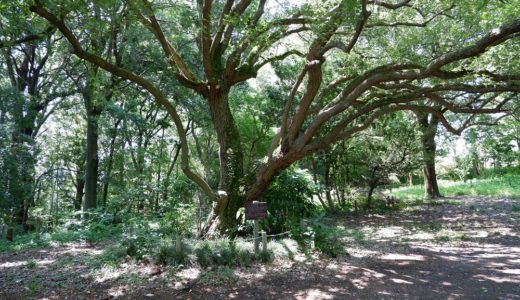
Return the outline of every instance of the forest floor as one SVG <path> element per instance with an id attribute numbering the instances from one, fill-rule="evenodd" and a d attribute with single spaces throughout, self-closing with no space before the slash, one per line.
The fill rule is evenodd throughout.
<path id="1" fill-rule="evenodd" d="M 271 264 L 242 268 L 218 268 L 203 270 L 199 268 L 161 268 L 145 262 L 136 263 L 128 262 L 118 266 L 99 266 L 94 270 L 89 262 L 103 251 L 107 244 L 90 245 L 77 243 L 13 253 L 0 253 L 0 299 L 255 299 L 482 299 L 520 299 L 520 201 L 504 198 L 460 196 L 445 198 L 434 204 L 423 204 L 377 214 L 358 216 L 339 214 L 331 218 L 329 222 L 349 232 L 341 241 L 348 254 L 337 258 L 295 255 L 292 260 L 277 260 Z"/>

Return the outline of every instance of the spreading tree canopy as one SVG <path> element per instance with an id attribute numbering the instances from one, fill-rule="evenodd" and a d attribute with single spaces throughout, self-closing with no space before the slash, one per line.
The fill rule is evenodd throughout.
<path id="1" fill-rule="evenodd" d="M 380 117 L 399 111 L 410 111 L 428 115 L 451 132 L 458 133 L 477 119 L 473 115 L 484 113 L 508 113 L 510 101 L 519 93 L 520 9 L 519 1 L 483 1 L 341 0 L 285 2 L 261 0 L 199 0 L 195 1 L 105 0 L 80 1 L 28 0 L 22 5 L 34 13 L 34 21 L 46 20 L 64 36 L 76 56 L 146 90 L 167 111 L 175 125 L 180 140 L 182 168 L 187 177 L 197 184 L 214 203 L 213 213 L 209 217 L 205 228 L 212 232 L 222 232 L 236 222 L 236 212 L 245 202 L 259 199 L 275 176 L 293 163 L 364 130 Z M 281 99 L 276 99 L 276 116 L 278 120 L 270 147 L 256 163 L 245 169 L 244 151 L 241 141 L 243 135 L 235 119 L 235 112 L 229 98 L 233 89 L 256 77 L 266 66 L 288 65 L 289 85 Z M 156 79 L 168 73 L 186 92 L 202 99 L 209 113 L 219 147 L 219 186 L 211 186 L 192 168 L 185 127 L 184 112 L 187 107 L 177 99 L 168 87 Z M 461 114 L 455 123 L 450 122 L 452 114 Z M 106 46 L 102 51 L 93 49 L 96 44 Z M 274 78 L 271 84 L 280 85 Z"/>

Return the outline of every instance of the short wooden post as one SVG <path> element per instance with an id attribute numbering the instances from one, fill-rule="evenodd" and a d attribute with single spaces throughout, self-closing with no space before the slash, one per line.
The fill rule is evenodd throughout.
<path id="1" fill-rule="evenodd" d="M 262 250 L 265 254 L 267 251 L 267 236 L 265 231 L 263 231 L 261 232 L 262 244 Z"/>
<path id="2" fill-rule="evenodd" d="M 258 229 L 259 231 L 258 224 L 258 220 L 256 219 L 254 219 L 254 249 L 255 253 L 258 253 L 259 251 L 259 234 Z"/>
<path id="3" fill-rule="evenodd" d="M 180 234 L 179 233 L 176 237 L 176 252 L 177 254 L 181 253 L 182 247 L 182 239 Z"/>

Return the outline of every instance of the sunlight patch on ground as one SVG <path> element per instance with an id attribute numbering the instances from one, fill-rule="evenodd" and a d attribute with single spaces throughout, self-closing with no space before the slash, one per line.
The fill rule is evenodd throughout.
<path id="1" fill-rule="evenodd" d="M 35 261 L 34 262 L 36 266 L 42 265 L 46 265 L 54 263 L 57 260 L 51 259 L 44 259 L 40 260 L 35 260 L 21 261 L 7 262 L 0 264 L 0 269 L 7 268 L 13 268 L 25 266 L 31 261 Z"/>
<path id="2" fill-rule="evenodd" d="M 377 256 L 379 253 L 378 251 L 370 250 L 365 248 L 357 247 L 351 247 L 347 248 L 347 251 L 352 257 L 357 258 L 361 258 Z"/>
<path id="3" fill-rule="evenodd" d="M 201 269 L 193 267 L 191 268 L 182 269 L 175 274 L 177 276 L 184 279 L 188 279 L 193 280 L 199 277 L 201 273 Z"/>
<path id="4" fill-rule="evenodd" d="M 384 277 L 385 277 L 385 275 L 381 273 L 365 268 L 362 268 L 363 272 L 361 277 L 351 280 L 351 282 L 355 287 L 359 289 L 363 289 L 367 287 L 371 279 L 380 279 Z"/>
<path id="5" fill-rule="evenodd" d="M 515 258 L 519 256 L 517 254 L 499 253 L 485 253 L 483 254 L 478 254 L 473 256 L 476 258 L 511 258 Z"/>
<path id="6" fill-rule="evenodd" d="M 66 250 L 61 253 L 65 254 L 68 253 L 76 255 L 80 254 L 99 255 L 103 253 L 103 250 L 101 249 L 92 248 L 80 247 L 71 247 L 71 248 Z"/>
<path id="7" fill-rule="evenodd" d="M 380 257 L 380 259 L 385 260 L 407 260 L 420 261 L 424 261 L 426 260 L 424 256 L 423 255 L 409 254 L 390 253 Z"/>
<path id="8" fill-rule="evenodd" d="M 389 279 L 395 283 L 402 284 L 412 284 L 414 283 L 406 280 L 395 278 L 394 278 Z"/>
<path id="9" fill-rule="evenodd" d="M 520 275 L 520 269 L 508 269 L 504 270 L 497 270 L 502 273 L 516 275 Z"/>
<path id="10" fill-rule="evenodd" d="M 53 259 L 45 259 L 41 260 L 35 260 L 36 264 L 39 265 L 45 265 L 54 263 L 57 260 Z"/>
<path id="11" fill-rule="evenodd" d="M 329 299 L 334 299 L 334 296 L 326 292 L 322 291 L 318 289 L 310 289 L 308 290 L 299 292 L 295 295 L 295 299 L 300 300 L 311 300 L 324 299 L 322 300 Z"/>
<path id="12" fill-rule="evenodd" d="M 107 266 L 103 267 L 98 271 L 96 273 L 94 277 L 96 282 L 99 283 L 106 282 L 104 281 L 116 279 L 120 277 L 125 273 L 124 269 L 107 267 L 105 267 Z"/>
<path id="13" fill-rule="evenodd" d="M 26 265 L 28 263 L 25 261 L 17 261 L 15 262 L 8 262 L 1 264 L 0 265 L 0 269 L 5 268 L 19 267 L 22 266 Z"/>
<path id="14" fill-rule="evenodd" d="M 408 239 L 415 240 L 423 241 L 426 240 L 431 240 L 435 238 L 435 234 L 426 232 L 417 232 L 419 233 L 412 234 L 407 237 Z"/>
<path id="15" fill-rule="evenodd" d="M 520 278 L 515 276 L 516 277 L 505 277 L 491 276 L 482 274 L 478 274 L 478 275 L 473 276 L 473 278 L 483 281 L 488 280 L 486 281 L 491 281 L 497 283 L 519 283 L 520 285 Z"/>
<path id="16" fill-rule="evenodd" d="M 397 226 L 391 226 L 389 227 L 383 227 L 378 230 L 374 233 L 374 238 L 392 238 L 403 234 L 405 232 L 404 231 L 403 227 Z"/>
<path id="17" fill-rule="evenodd" d="M 458 256 L 453 256 L 439 255 L 439 258 L 442 258 L 443 260 L 455 262 L 460 261 L 460 257 Z"/>
<path id="18" fill-rule="evenodd" d="M 112 288 L 110 289 L 108 295 L 109 293 L 110 298 L 115 298 L 115 299 L 123 297 L 125 295 L 127 288 L 124 286 L 117 286 L 119 287 Z"/>

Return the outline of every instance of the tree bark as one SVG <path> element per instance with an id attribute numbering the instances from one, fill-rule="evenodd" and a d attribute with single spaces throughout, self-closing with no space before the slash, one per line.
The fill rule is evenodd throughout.
<path id="1" fill-rule="evenodd" d="M 317 185 L 319 184 L 318 179 L 318 175 L 317 173 L 318 171 L 316 159 L 314 157 L 312 158 L 311 159 L 311 163 L 313 174 L 313 180 L 315 185 Z M 319 190 L 318 190 L 316 194 L 319 201 L 325 210 L 329 210 L 328 206 L 326 204 L 323 200 L 323 199 Z"/>
<path id="2" fill-rule="evenodd" d="M 367 201 L 366 205 L 367 209 L 373 208 L 372 207 L 372 199 L 373 193 L 377 185 L 370 185 L 367 197 Z"/>
<path id="3" fill-rule="evenodd" d="M 228 99 L 229 89 L 217 86 L 210 88 L 208 100 L 210 108 L 211 116 L 217 136 L 217 141 L 219 145 L 219 187 L 218 198 L 213 205 L 212 211 L 203 230 L 208 234 L 223 234 L 228 229 L 237 224 L 236 214 L 239 208 L 243 206 L 245 202 L 245 188 L 243 164 L 243 151 L 239 132 L 230 109 Z"/>
<path id="4" fill-rule="evenodd" d="M 98 167 L 99 163 L 98 154 L 99 125 L 98 123 L 101 112 L 101 105 L 98 103 L 99 99 L 96 99 L 92 84 L 92 83 L 88 82 L 82 93 L 84 98 L 87 115 L 86 151 L 85 176 L 85 194 L 83 204 L 83 210 L 93 209 L 97 207 L 97 195 L 98 173 Z"/>
<path id="5" fill-rule="evenodd" d="M 84 194 L 85 181 L 84 174 L 84 170 L 81 169 L 77 171 L 75 187 L 76 185 L 76 193 L 74 203 L 74 207 L 76 211 L 81 210 Z"/>
<path id="6" fill-rule="evenodd" d="M 330 162 L 328 157 L 326 157 L 325 160 L 325 171 L 324 175 L 325 191 L 326 199 L 329 206 L 330 211 L 332 212 L 336 212 L 336 209 L 333 201 L 331 192 L 332 186 L 331 182 L 330 169 Z"/>
<path id="7" fill-rule="evenodd" d="M 108 191 L 110 180 L 112 173 L 113 163 L 113 159 L 115 147 L 115 143 L 117 136 L 117 131 L 121 118 L 120 120 L 119 118 L 114 127 L 114 134 L 111 139 L 109 152 L 108 159 L 108 163 L 103 185 L 103 194 L 102 201 L 104 208 L 107 205 Z"/>
<path id="8" fill-rule="evenodd" d="M 439 121 L 437 118 L 431 115 L 425 113 L 418 116 L 420 128 L 422 134 L 421 139 L 423 154 L 424 165 L 423 168 L 424 184 L 425 196 L 433 199 L 442 197 L 439 190 L 435 163 L 436 153 L 436 144 L 435 137 L 437 132 Z"/>

